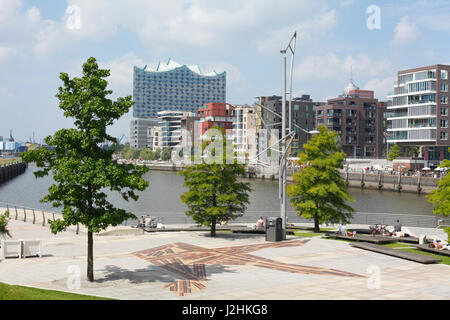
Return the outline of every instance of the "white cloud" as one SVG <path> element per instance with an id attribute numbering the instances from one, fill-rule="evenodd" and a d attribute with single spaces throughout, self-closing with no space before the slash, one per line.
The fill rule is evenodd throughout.
<path id="1" fill-rule="evenodd" d="M 340 5 L 343 6 L 349 6 L 354 4 L 354 0 L 340 0 Z"/>
<path id="2" fill-rule="evenodd" d="M 357 79 L 364 76 L 375 76 L 391 71 L 392 65 L 388 60 L 376 60 L 365 54 L 360 54 L 354 57 L 350 55 L 343 58 L 341 58 L 334 53 L 329 53 L 325 55 L 310 55 L 304 58 L 295 68 L 294 75 L 297 80 L 320 79 L 335 79 L 350 78 L 350 70 L 353 69 L 353 77 Z"/>
<path id="3" fill-rule="evenodd" d="M 20 55 L 20 54 L 16 49 L 9 47 L 0 45 L 0 62 L 7 59 L 11 57 Z"/>
<path id="4" fill-rule="evenodd" d="M 405 15 L 396 26 L 394 30 L 394 37 L 391 41 L 392 44 L 399 45 L 406 44 L 416 40 L 419 36 L 420 32 L 417 26 L 413 23 L 409 22 L 409 18 Z"/>
<path id="5" fill-rule="evenodd" d="M 64 13 L 60 20 L 44 20 L 36 6 L 26 9 L 21 0 L 0 0 L 0 38 L 9 40 L 17 46 L 25 46 L 40 58 L 65 47 L 75 46 L 82 41 L 100 42 L 106 41 L 117 34 L 120 29 L 136 34 L 140 40 L 158 54 L 167 54 L 182 45 L 187 46 L 209 48 L 230 48 L 240 41 L 251 41 L 260 52 L 266 53 L 273 51 L 275 55 L 288 39 L 294 30 L 298 31 L 303 44 L 322 36 L 336 24 L 336 14 L 334 10 L 329 9 L 323 0 L 312 1 L 302 0 L 287 0 L 280 2 L 273 0 L 261 2 L 260 0 L 213 2 L 206 0 L 192 0 L 188 3 L 184 1 L 174 0 L 159 1 L 155 0 L 140 0 L 118 1 L 99 0 L 95 1 L 85 0 L 67 0 L 67 6 L 75 6 L 79 9 L 81 25 L 79 29 L 68 28 L 67 25 L 74 13 Z"/>
<path id="6" fill-rule="evenodd" d="M 297 45 L 305 45 L 315 38 L 320 38 L 335 26 L 337 22 L 336 19 L 336 13 L 334 10 L 326 11 L 315 14 L 311 14 L 309 18 L 302 19 L 302 22 L 288 25 L 284 25 L 281 27 L 268 32 L 267 36 L 258 41 L 258 51 L 264 55 L 269 56 L 275 55 L 288 44 L 289 38 L 293 35 L 293 31 L 297 31 Z"/>
<path id="7" fill-rule="evenodd" d="M 362 88 L 362 89 L 367 90 L 373 90 L 375 93 L 375 97 L 379 99 L 380 100 L 386 100 L 389 92 L 393 91 L 393 87 L 394 83 L 397 79 L 394 77 L 389 77 L 380 79 L 378 78 L 374 78 L 368 81 Z"/>

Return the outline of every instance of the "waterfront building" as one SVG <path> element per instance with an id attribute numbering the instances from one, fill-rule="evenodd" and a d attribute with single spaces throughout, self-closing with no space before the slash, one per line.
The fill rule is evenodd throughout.
<path id="1" fill-rule="evenodd" d="M 309 97 L 311 96 L 306 94 L 292 99 L 292 130 L 296 132 L 296 133 L 287 151 L 287 155 L 290 156 L 296 157 L 303 146 L 312 137 L 304 131 L 294 126 L 294 124 L 307 131 L 311 131 L 316 129 L 316 123 L 315 119 L 316 113 L 316 108 L 325 103 L 319 102 L 315 102 Z M 257 106 L 256 111 L 258 115 L 256 122 L 257 133 L 260 139 L 265 138 L 261 129 L 273 129 L 278 130 L 278 138 L 281 139 L 282 129 L 281 119 L 272 113 Z M 275 96 L 267 96 L 257 97 L 259 103 L 270 110 L 281 115 L 282 107 L 282 97 L 274 95 Z M 289 103 L 287 100 L 286 107 L 287 117 L 289 114 Z M 274 142 L 272 138 L 268 140 L 269 145 Z"/>
<path id="2" fill-rule="evenodd" d="M 226 99 L 226 72 L 218 73 L 214 71 L 209 73 L 202 73 L 199 66 L 186 66 L 169 59 L 167 64 L 159 63 L 156 69 L 152 69 L 147 67 L 142 68 L 134 67 L 134 74 L 133 95 L 135 102 L 133 109 L 133 116 L 136 118 L 156 118 L 158 112 L 169 110 L 183 112 L 195 112 L 206 103 L 217 102 L 225 103 Z"/>
<path id="3" fill-rule="evenodd" d="M 348 85 L 344 90 L 343 94 L 336 98 L 328 99 L 326 104 L 317 107 L 316 114 L 316 126 L 325 125 L 329 130 L 338 131 L 342 148 L 348 157 L 381 157 L 385 151 L 383 140 L 384 124 L 383 118 L 386 110 L 386 103 L 378 101 L 374 96 L 374 91 L 366 90 L 362 90 L 354 84 L 352 78 Z"/>
<path id="4" fill-rule="evenodd" d="M 234 137 L 234 147 L 237 154 L 238 160 L 255 159 L 257 155 L 257 143 L 258 143 L 256 131 L 257 117 L 255 108 L 247 105 L 241 106 L 235 106 L 235 117 L 233 133 Z"/>
<path id="5" fill-rule="evenodd" d="M 392 101 L 392 105 L 388 107 L 388 127 L 387 132 L 389 145 L 398 144 L 406 157 L 408 153 L 408 148 L 412 146 L 420 146 L 424 160 L 431 165 L 438 165 L 445 159 L 450 159 L 450 154 L 448 150 L 450 143 L 449 136 L 450 132 L 449 125 L 449 81 L 450 65 L 435 65 L 399 71 L 397 80 L 394 84 L 394 92 L 390 93 L 389 97 Z"/>
<path id="6" fill-rule="evenodd" d="M 171 148 L 175 147 L 180 144 L 182 135 L 181 134 L 181 118 L 189 116 L 194 116 L 194 113 L 189 112 L 173 111 L 162 111 L 157 113 L 159 122 L 157 123 L 160 128 L 159 139 L 159 145 L 162 149 L 167 148 Z"/>
<path id="7" fill-rule="evenodd" d="M 141 149 L 145 147 L 152 149 L 153 148 L 152 133 L 153 128 L 158 125 L 158 119 L 133 119 L 130 123 L 130 146 L 137 149 Z"/>
<path id="8" fill-rule="evenodd" d="M 151 128 L 150 134 L 151 134 L 152 147 L 152 151 L 155 151 L 160 148 L 162 149 L 161 144 L 160 146 L 161 128 L 159 125 Z"/>
<path id="9" fill-rule="evenodd" d="M 211 127 L 216 126 L 220 127 L 226 130 L 233 130 L 233 123 L 235 119 L 235 108 L 227 103 L 208 103 L 202 108 L 198 109 L 197 114 L 199 121 L 200 135 L 204 135 Z"/>
<path id="10" fill-rule="evenodd" d="M 190 140 L 190 142 L 186 142 L 191 144 L 191 146 L 194 146 L 195 144 L 200 138 L 199 131 L 200 133 L 199 126 L 199 122 L 200 118 L 199 117 L 195 115 L 196 116 L 186 116 L 181 118 L 181 129 L 186 131 Z"/>

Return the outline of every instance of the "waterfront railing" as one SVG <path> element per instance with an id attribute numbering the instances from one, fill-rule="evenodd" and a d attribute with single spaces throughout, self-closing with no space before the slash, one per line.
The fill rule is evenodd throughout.
<path id="1" fill-rule="evenodd" d="M 351 224 L 366 225 L 383 224 L 392 226 L 397 219 L 403 226 L 409 227 L 436 228 L 442 226 L 450 226 L 450 218 L 433 215 L 414 215 L 406 213 L 377 213 L 355 212 L 349 222 Z M 23 205 L 0 202 L 0 208 L 8 210 L 10 219 L 22 221 L 38 225 L 47 226 L 49 220 L 62 219 L 62 215 L 60 212 L 52 211 L 40 208 L 33 208 Z M 159 218 L 158 220 L 164 225 L 192 225 L 196 223 L 182 211 L 177 211 L 161 212 L 133 212 L 137 219 L 130 219 L 122 223 L 122 226 L 136 226 L 138 217 L 148 215 Z M 244 224 L 255 223 L 261 217 L 277 217 L 280 215 L 278 211 L 247 211 L 243 216 L 230 222 L 232 223 L 240 223 Z M 299 216 L 293 211 L 289 211 L 287 214 L 288 223 L 314 223 L 313 219 L 306 219 Z M 80 230 L 80 226 L 75 226 L 72 228 L 78 234 Z"/>

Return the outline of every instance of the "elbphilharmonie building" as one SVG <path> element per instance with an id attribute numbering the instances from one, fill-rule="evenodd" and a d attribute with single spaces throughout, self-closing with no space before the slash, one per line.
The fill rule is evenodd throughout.
<path id="1" fill-rule="evenodd" d="M 226 72 L 218 73 L 214 71 L 209 73 L 202 73 L 199 66 L 192 66 L 182 65 L 170 59 L 166 64 L 159 63 L 156 69 L 134 67 L 134 79 L 133 94 L 135 102 L 132 115 L 136 118 L 157 118 L 157 113 L 163 111 L 169 111 L 195 112 L 206 103 L 217 102 L 226 103 Z"/>

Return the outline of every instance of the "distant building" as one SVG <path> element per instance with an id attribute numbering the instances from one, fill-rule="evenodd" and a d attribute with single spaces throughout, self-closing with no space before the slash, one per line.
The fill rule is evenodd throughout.
<path id="1" fill-rule="evenodd" d="M 214 71 L 209 73 L 203 73 L 198 66 L 188 66 L 179 64 L 169 58 L 168 64 L 163 64 L 159 63 L 156 69 L 134 67 L 134 76 L 133 95 L 135 102 L 133 109 L 133 116 L 136 118 L 156 118 L 158 112 L 169 110 L 183 112 L 195 112 L 206 103 L 215 102 L 225 103 L 226 99 L 226 72 L 218 73 Z"/>
<path id="2" fill-rule="evenodd" d="M 210 128 L 215 126 L 220 127 L 226 130 L 232 130 L 235 116 L 235 108 L 229 104 L 223 103 L 208 103 L 202 108 L 198 109 L 197 116 L 199 119 L 200 135 L 204 135 Z"/>
<path id="3" fill-rule="evenodd" d="M 296 132 L 296 134 L 287 151 L 287 155 L 296 157 L 303 146 L 311 137 L 311 135 L 306 133 L 305 131 L 313 131 L 316 127 L 316 123 L 315 119 L 317 107 L 324 104 L 321 102 L 313 102 L 309 95 L 304 95 L 292 99 L 292 130 Z M 281 118 L 266 110 L 260 107 L 257 107 L 257 112 L 260 115 L 257 119 L 257 130 L 258 134 L 262 128 L 279 130 L 279 140 L 282 136 L 282 130 Z M 274 95 L 275 96 L 259 97 L 257 98 L 259 103 L 273 112 L 281 115 L 282 107 L 282 97 Z M 288 118 L 289 110 L 289 102 L 286 100 L 286 112 Z M 304 131 L 297 127 L 304 129 Z"/>
<path id="4" fill-rule="evenodd" d="M 237 154 L 238 159 L 242 160 L 249 159 L 255 159 L 257 155 L 257 147 L 258 141 L 256 131 L 257 120 L 256 109 L 247 105 L 242 106 L 236 106 L 235 111 L 236 117 L 234 123 L 234 131 L 233 129 L 235 150 Z"/>
<path id="5" fill-rule="evenodd" d="M 158 125 L 158 121 L 154 119 L 135 119 L 130 122 L 130 146 L 137 149 L 141 149 L 145 147 L 152 148 L 153 145 L 151 131 L 153 127 Z"/>
<path id="6" fill-rule="evenodd" d="M 438 165 L 445 159 L 450 159 L 450 154 L 448 150 L 450 145 L 449 110 L 449 81 L 450 65 L 438 65 L 403 70 L 398 72 L 398 78 L 394 86 L 394 91 L 389 96 L 393 103 L 388 108 L 388 142 L 391 146 L 396 143 L 400 146 L 404 156 L 408 156 L 408 149 L 412 146 L 420 146 L 422 150 L 422 157 L 431 165 Z"/>
<path id="7" fill-rule="evenodd" d="M 159 141 L 159 146 L 164 149 L 165 148 L 171 148 L 175 147 L 180 144 L 182 135 L 181 134 L 181 119 L 190 116 L 194 116 L 194 113 L 189 112 L 171 111 L 163 111 L 157 113 L 159 122 L 157 123 L 160 128 Z"/>
<path id="8" fill-rule="evenodd" d="M 384 123 L 383 118 L 386 108 L 386 103 L 379 103 L 375 97 L 373 91 L 365 90 L 361 90 L 355 85 L 351 79 L 343 94 L 337 98 L 329 99 L 325 105 L 317 106 L 316 117 L 316 127 L 324 125 L 330 130 L 337 131 L 340 137 L 340 143 L 344 152 L 350 157 L 382 157 L 384 148 L 383 137 L 383 129 Z"/>

